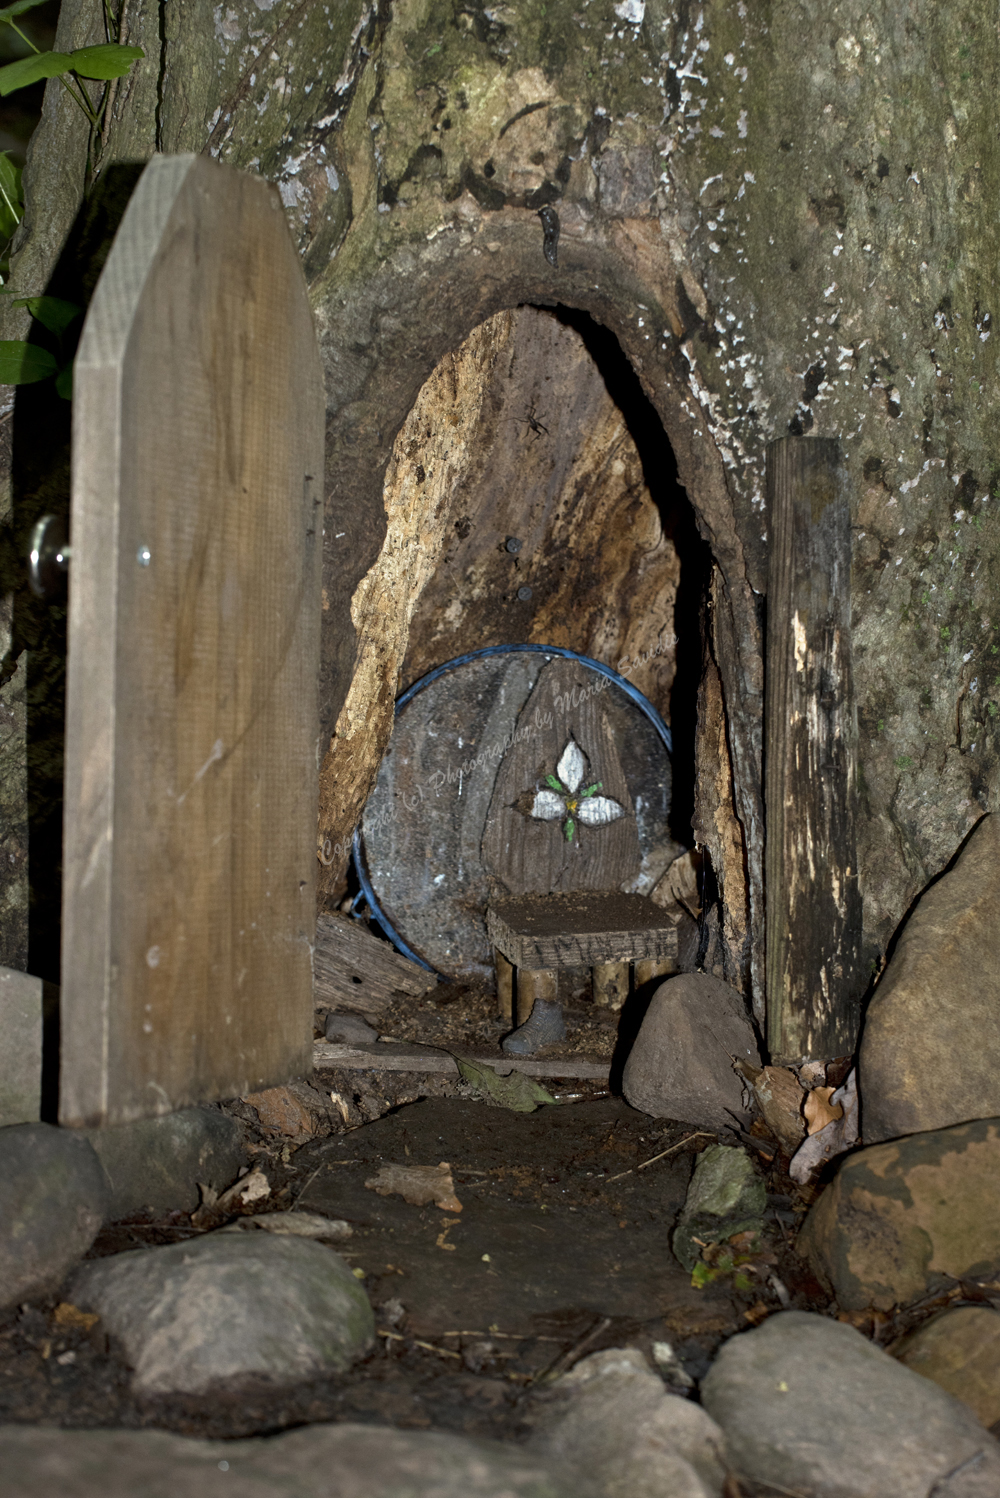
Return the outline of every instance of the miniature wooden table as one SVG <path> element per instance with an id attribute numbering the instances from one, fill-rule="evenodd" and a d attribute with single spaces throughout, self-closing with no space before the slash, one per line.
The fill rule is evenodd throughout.
<path id="1" fill-rule="evenodd" d="M 594 1002 L 619 1009 L 628 995 L 630 963 L 636 963 L 636 985 L 675 970 L 678 946 L 676 918 L 644 896 L 611 890 L 518 896 L 492 903 L 487 911 L 487 931 L 495 951 L 500 1012 L 514 1020 L 516 971 L 516 1023 L 525 1024 L 536 998 L 555 999 L 558 967 L 587 965 L 593 969 Z"/>

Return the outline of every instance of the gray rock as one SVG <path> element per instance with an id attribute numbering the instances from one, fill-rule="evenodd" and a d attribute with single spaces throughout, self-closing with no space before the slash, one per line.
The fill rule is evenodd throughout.
<path id="1" fill-rule="evenodd" d="M 125 1217 L 141 1209 L 191 1211 L 199 1202 L 198 1182 L 220 1191 L 231 1183 L 247 1159 L 243 1127 L 237 1120 L 209 1107 L 193 1107 L 169 1115 L 101 1129 L 84 1130 L 107 1173 L 113 1191 L 109 1211 L 112 1218 Z"/>
<path id="2" fill-rule="evenodd" d="M 583 1360 L 561 1378 L 536 1409 L 532 1447 L 568 1466 L 577 1465 L 594 1479 L 604 1494 L 641 1498 L 719 1498 L 727 1471 L 723 1433 L 702 1408 L 665 1389 L 662 1379 L 651 1370 L 640 1350 L 627 1347 L 604 1350 Z"/>
<path id="3" fill-rule="evenodd" d="M 0 1048 L 0 1126 L 39 1121 L 41 1088 L 43 987 L 42 980 L 11 968 L 0 966 L 0 1033 L 3 1039 Z"/>
<path id="4" fill-rule="evenodd" d="M 69 1295 L 75 1304 L 98 1312 L 108 1332 L 119 1340 L 134 1371 L 133 1388 L 142 1394 L 199 1393 L 219 1384 L 260 1377 L 286 1384 L 346 1368 L 373 1344 L 374 1317 L 367 1295 L 342 1258 L 316 1241 L 263 1234 L 213 1235 L 160 1248 L 127 1252 L 83 1265 L 70 1282 Z"/>
<path id="5" fill-rule="evenodd" d="M 326 1040 L 333 1043 L 350 1044 L 375 1042 L 378 1038 L 378 1031 L 358 1015 L 334 1011 L 327 1015 L 325 1030 Z"/>
<path id="6" fill-rule="evenodd" d="M 655 992 L 623 1071 L 623 1092 L 631 1105 L 655 1117 L 666 1117 L 718 1131 L 733 1125 L 734 1119 L 749 1125 L 748 1095 L 744 1082 L 733 1070 L 733 1057 L 760 1066 L 756 1040 L 742 997 L 724 982 L 704 974 L 692 973 L 671 978 Z"/>
<path id="7" fill-rule="evenodd" d="M 890 963 L 867 1009 L 859 1056 L 862 1132 L 867 1144 L 1000 1114 L 1000 920 L 1000 815 L 987 815 L 980 821 L 952 869 L 926 891 L 904 927 Z"/>
<path id="8" fill-rule="evenodd" d="M 982 1120 L 865 1148 L 844 1158 L 833 1180 L 810 1209 L 796 1246 L 809 1260 L 818 1278 L 831 1289 L 843 1309 L 888 1309 L 913 1302 L 947 1278 L 993 1276 L 1000 1268 L 1000 1119 Z"/>
<path id="9" fill-rule="evenodd" d="M 684 1268 L 691 1272 L 701 1257 L 702 1245 L 720 1243 L 731 1236 L 748 1230 L 759 1232 L 763 1229 L 763 1216 L 766 1206 L 766 1192 L 764 1182 L 756 1173 L 751 1159 L 745 1150 L 716 1144 L 710 1146 L 699 1156 L 672 1242 L 673 1251 Z"/>
<path id="10" fill-rule="evenodd" d="M 1000 1446 L 964 1405 L 929 1381 L 913 1374 L 847 1324 L 807 1312 L 787 1311 L 768 1318 L 761 1326 L 727 1341 L 700 1387 L 704 1408 L 722 1428 L 735 1472 L 748 1480 L 821 1498 L 926 1498 L 993 1498 L 1000 1492 Z"/>
<path id="11" fill-rule="evenodd" d="M 965 1403 L 985 1427 L 990 1428 L 1000 1421 L 1000 1312 L 987 1305 L 965 1305 L 942 1311 L 891 1347 L 892 1355 L 913 1371 L 930 1380 Z"/>
<path id="12" fill-rule="evenodd" d="M 240 1498 L 349 1498 L 598 1498 L 599 1488 L 577 1470 L 516 1447 L 433 1431 L 408 1431 L 347 1423 L 311 1426 L 272 1437 L 211 1443 L 155 1430 L 72 1430 L 25 1426 L 0 1426 L 0 1468 L 4 1475 L 4 1498 L 157 1498 L 222 1498 L 229 1493 Z"/>
<path id="13" fill-rule="evenodd" d="M 111 1192 L 103 1168 L 89 1142 L 74 1132 L 39 1123 L 26 1123 L 0 1129 L 0 1309 L 58 1288 L 70 1268 L 90 1247 L 107 1215 Z"/>

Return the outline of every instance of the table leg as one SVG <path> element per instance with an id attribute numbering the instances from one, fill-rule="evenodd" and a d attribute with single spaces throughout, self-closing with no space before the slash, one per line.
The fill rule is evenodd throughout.
<path id="1" fill-rule="evenodd" d="M 673 974 L 676 970 L 676 961 L 672 956 L 638 960 L 634 963 L 635 986 L 638 988 L 656 978 Z"/>
<path id="2" fill-rule="evenodd" d="M 629 965 L 627 961 L 596 964 L 592 970 L 593 984 L 593 998 L 596 1005 L 617 1010 L 621 1008 L 627 998 L 629 989 Z"/>
<path id="3" fill-rule="evenodd" d="M 537 997 L 549 1001 L 555 1001 L 557 997 L 556 970 L 518 968 L 517 973 L 517 1023 L 519 1027 L 527 1022 Z"/>
<path id="4" fill-rule="evenodd" d="M 498 1003 L 498 1013 L 502 1019 L 513 1023 L 513 984 L 514 970 L 513 966 L 499 950 L 495 948 L 494 953 Z"/>

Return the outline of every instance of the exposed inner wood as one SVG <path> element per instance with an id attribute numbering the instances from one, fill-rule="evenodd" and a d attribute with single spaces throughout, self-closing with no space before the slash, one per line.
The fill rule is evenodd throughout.
<path id="1" fill-rule="evenodd" d="M 528 1021 L 537 998 L 551 1003 L 557 999 L 557 973 L 549 968 L 531 967 L 516 967 L 516 1018 L 519 1026 Z"/>
<path id="2" fill-rule="evenodd" d="M 629 988 L 629 963 L 625 961 L 595 964 L 593 971 L 593 998 L 595 1003 L 617 1010 L 621 1008 L 628 996 Z"/>

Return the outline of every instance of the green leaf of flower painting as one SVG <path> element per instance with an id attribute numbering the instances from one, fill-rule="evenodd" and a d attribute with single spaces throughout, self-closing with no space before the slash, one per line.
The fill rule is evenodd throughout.
<path id="1" fill-rule="evenodd" d="M 575 830 L 575 823 L 572 817 L 568 817 L 563 828 L 565 836 L 567 842 L 572 842 Z"/>
<path id="2" fill-rule="evenodd" d="M 556 776 L 550 774 L 545 777 L 547 785 L 553 790 L 560 794 L 565 794 L 565 788 L 561 782 Z"/>

